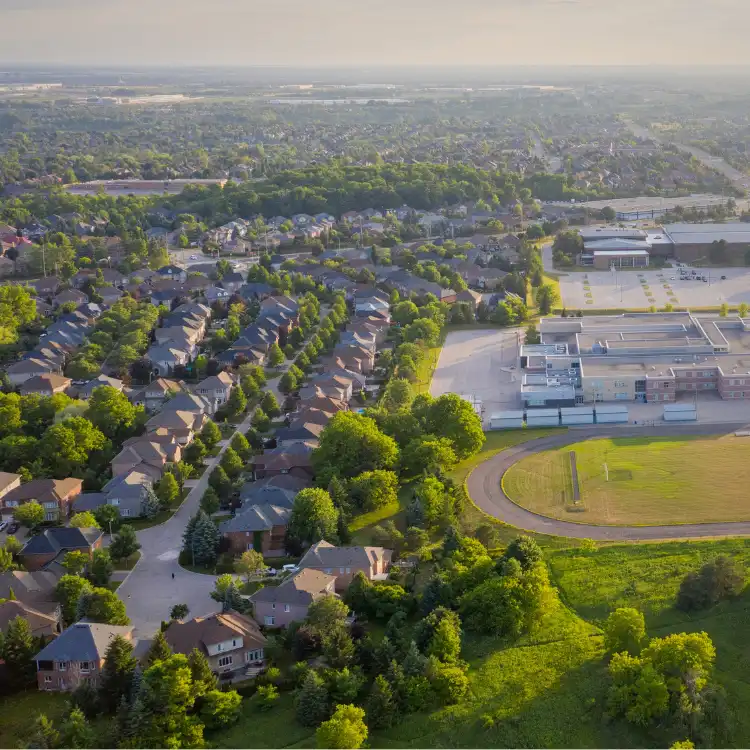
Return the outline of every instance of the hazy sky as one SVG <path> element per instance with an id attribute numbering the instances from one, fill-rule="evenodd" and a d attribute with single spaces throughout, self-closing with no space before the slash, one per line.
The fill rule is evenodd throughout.
<path id="1" fill-rule="evenodd" d="M 750 0 L 375 0 L 135 0 L 0 0 L 0 28 L 4 29 L 0 60 L 19 63 L 49 62 L 83 64 L 256 65 L 390 65 L 657 64 L 750 64 L 750 48 L 745 39 L 750 22 Z"/>

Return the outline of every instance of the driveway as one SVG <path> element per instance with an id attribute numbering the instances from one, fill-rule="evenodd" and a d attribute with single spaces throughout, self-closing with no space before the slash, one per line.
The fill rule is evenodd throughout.
<path id="1" fill-rule="evenodd" d="M 138 532 L 138 538 L 141 545 L 141 557 L 131 573 L 116 591 L 126 605 L 128 614 L 138 637 L 149 637 L 159 628 L 161 621 L 168 619 L 172 605 L 183 603 L 188 605 L 191 617 L 208 615 L 219 610 L 219 605 L 210 598 L 209 594 L 213 590 L 216 577 L 187 571 L 178 564 L 183 534 L 189 519 L 199 510 L 200 501 L 208 485 L 208 477 L 221 458 L 230 441 L 222 441 L 219 454 L 208 461 L 206 470 L 196 482 L 175 514 L 165 523 Z M 265 390 L 271 391 L 281 401 L 282 397 L 278 390 L 278 377 L 267 383 Z M 234 431 L 245 433 L 250 428 L 253 411 Z"/>
<path id="2" fill-rule="evenodd" d="M 623 526 L 600 526 L 568 522 L 542 516 L 522 508 L 507 497 L 501 487 L 501 477 L 513 464 L 525 457 L 539 451 L 562 446 L 572 442 L 595 438 L 647 436 L 714 435 L 731 433 L 739 429 L 747 429 L 747 423 L 731 425 L 680 425 L 651 428 L 575 429 L 549 437 L 537 439 L 503 451 L 476 467 L 467 478 L 468 495 L 484 512 L 518 529 L 544 534 L 581 539 L 587 538 L 599 541 L 644 541 L 734 536 L 750 536 L 750 522 L 735 522 L 631 527 Z"/>

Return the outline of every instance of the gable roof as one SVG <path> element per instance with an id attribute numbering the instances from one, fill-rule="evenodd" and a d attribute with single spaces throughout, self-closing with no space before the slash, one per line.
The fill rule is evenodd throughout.
<path id="1" fill-rule="evenodd" d="M 57 625 L 58 619 L 55 615 L 41 612 L 19 601 L 9 600 L 0 603 L 0 632 L 5 632 L 8 626 L 12 620 L 19 616 L 28 622 L 34 635 L 38 635 L 50 628 L 54 629 Z"/>
<path id="2" fill-rule="evenodd" d="M 322 540 L 310 547 L 300 561 L 299 567 L 304 568 L 312 566 L 328 568 L 348 566 L 358 566 L 367 567 L 379 560 L 391 560 L 392 551 L 381 547 L 349 546 L 338 547 Z"/>
<path id="3" fill-rule="evenodd" d="M 41 504 L 48 502 L 59 502 L 64 498 L 72 494 L 79 494 L 83 483 L 81 479 L 73 478 L 67 478 L 62 480 L 50 479 L 37 479 L 26 483 L 12 490 L 2 497 L 6 500 L 22 502 L 36 500 Z"/>
<path id="4" fill-rule="evenodd" d="M 188 621 L 172 621 L 164 631 L 165 638 L 175 653 L 189 654 L 195 647 L 207 654 L 208 647 L 238 637 L 243 637 L 243 647 L 264 645 L 266 641 L 257 624 L 252 618 L 236 612 L 231 611 L 223 613 L 218 613 L 205 617 L 198 617 Z"/>
<path id="5" fill-rule="evenodd" d="M 129 638 L 133 630 L 133 626 L 117 626 L 98 623 L 84 622 L 78 622 L 69 627 L 37 654 L 34 658 L 39 661 L 100 661 L 104 656 L 107 648 L 111 640 L 118 635 Z"/>
<path id="6" fill-rule="evenodd" d="M 311 568 L 306 568 L 298 572 L 276 587 L 264 587 L 250 596 L 250 601 L 279 602 L 302 605 L 307 605 L 324 596 L 332 595 L 326 588 L 335 581 L 336 577 Z"/>
<path id="7" fill-rule="evenodd" d="M 32 537 L 27 541 L 20 553 L 21 555 L 56 554 L 63 550 L 89 548 L 93 545 L 102 537 L 103 533 L 100 529 L 89 527 L 78 528 L 74 527 L 51 527 Z"/>

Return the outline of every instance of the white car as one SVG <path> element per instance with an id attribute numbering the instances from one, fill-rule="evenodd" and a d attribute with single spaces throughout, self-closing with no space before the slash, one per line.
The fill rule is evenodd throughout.
<path id="1" fill-rule="evenodd" d="M 191 255 L 190 258 L 190 260 L 197 260 L 200 258 L 196 255 Z"/>
<path id="2" fill-rule="evenodd" d="M 7 526 L 8 526 L 8 522 L 7 521 L 4 521 L 0 522 L 0 532 L 4 531 Z"/>
<path id="3" fill-rule="evenodd" d="M 675 276 L 673 276 L 669 278 L 673 281 L 677 279 L 676 278 Z"/>
<path id="4" fill-rule="evenodd" d="M 298 566 L 294 564 L 286 564 L 282 566 L 282 570 L 289 572 L 295 572 L 298 570 Z"/>

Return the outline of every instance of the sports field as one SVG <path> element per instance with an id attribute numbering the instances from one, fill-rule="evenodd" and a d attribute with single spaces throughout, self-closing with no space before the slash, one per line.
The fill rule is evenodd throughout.
<path id="1" fill-rule="evenodd" d="M 539 514 L 581 523 L 623 525 L 653 525 L 750 520 L 750 438 L 724 436 L 713 438 L 702 437 L 594 439 L 535 454 L 524 459 L 510 468 L 503 478 L 503 488 L 508 497 L 523 507 Z M 570 451 L 575 452 L 580 494 L 579 503 L 574 501 Z"/>

